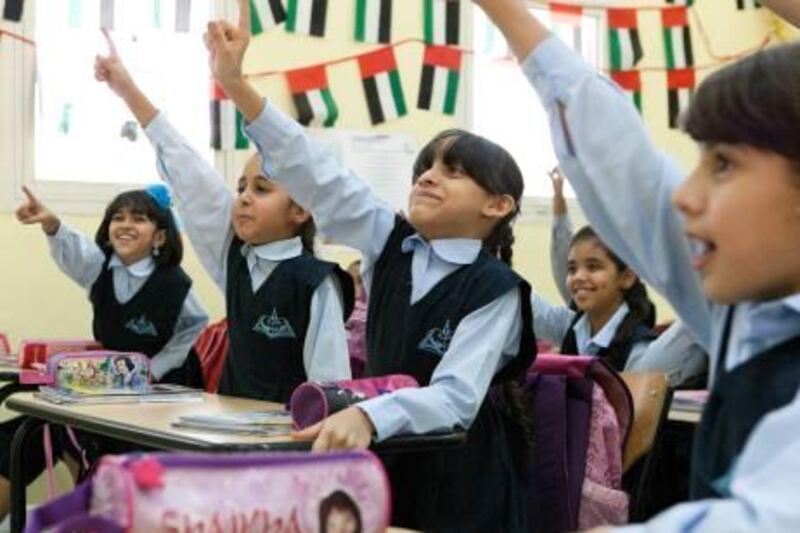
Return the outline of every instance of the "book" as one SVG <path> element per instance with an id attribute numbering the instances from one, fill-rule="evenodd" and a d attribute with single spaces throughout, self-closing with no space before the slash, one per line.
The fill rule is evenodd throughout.
<path id="1" fill-rule="evenodd" d="M 198 400 L 203 400 L 203 391 L 175 384 L 154 384 L 141 388 L 103 389 L 85 389 L 77 390 L 42 386 L 37 393 L 38 397 L 56 404 L 93 404 L 116 403 L 157 402 L 174 402 Z"/>
<path id="2" fill-rule="evenodd" d="M 292 431 L 293 423 L 290 413 L 285 411 L 244 411 L 227 413 L 186 415 L 182 416 L 176 421 L 172 423 L 173 427 L 222 433 L 245 435 L 255 435 L 266 436 L 287 435 Z"/>
<path id="3" fill-rule="evenodd" d="M 680 390 L 674 392 L 671 408 L 679 410 L 697 412 L 701 412 L 703 409 L 708 399 L 709 391 L 705 390 Z"/>

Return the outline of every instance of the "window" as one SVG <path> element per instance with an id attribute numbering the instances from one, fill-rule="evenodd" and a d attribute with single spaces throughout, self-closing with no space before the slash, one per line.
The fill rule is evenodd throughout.
<path id="1" fill-rule="evenodd" d="M 473 63 L 471 92 L 468 96 L 467 122 L 472 130 L 490 138 L 510 151 L 520 166 L 526 179 L 525 196 L 549 197 L 553 194 L 546 172 L 558 163 L 552 147 L 547 116 L 531 86 L 512 57 L 503 36 L 479 9 L 473 9 L 472 32 L 472 47 L 476 52 Z M 600 65 L 600 16 L 584 13 L 580 20 L 580 32 L 564 24 L 552 25 L 549 11 L 539 6 L 530 8 L 542 22 L 550 27 L 564 42 L 581 51 L 584 58 L 594 66 Z M 575 196 L 567 187 L 565 194 Z"/>

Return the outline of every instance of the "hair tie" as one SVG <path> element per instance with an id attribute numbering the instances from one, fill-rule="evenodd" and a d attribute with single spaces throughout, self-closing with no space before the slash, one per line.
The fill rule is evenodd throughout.
<path id="1" fill-rule="evenodd" d="M 151 197 L 158 207 L 165 211 L 169 211 L 173 205 L 171 192 L 167 186 L 163 184 L 158 183 L 156 184 L 151 184 L 145 188 L 145 192 Z"/>

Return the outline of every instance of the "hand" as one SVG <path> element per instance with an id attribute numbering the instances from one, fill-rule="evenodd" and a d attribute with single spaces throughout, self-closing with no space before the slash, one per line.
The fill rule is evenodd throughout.
<path id="1" fill-rule="evenodd" d="M 314 425 L 300 431 L 293 432 L 292 437 L 299 440 L 315 439 L 312 447 L 313 451 L 347 450 L 352 449 L 365 449 L 370 445 L 375 428 L 366 413 L 356 406 L 352 406 L 335 414 Z"/>
<path id="2" fill-rule="evenodd" d="M 563 191 L 564 177 L 560 170 L 560 169 L 557 165 L 547 173 L 550 178 L 553 190 L 554 196 L 563 197 Z"/>
<path id="3" fill-rule="evenodd" d="M 242 79 L 242 65 L 244 56 L 250 42 L 250 9 L 248 0 L 239 0 L 239 24 L 235 26 L 223 20 L 209 22 L 204 37 L 205 44 L 209 51 L 209 66 L 214 76 L 223 86 L 228 82 L 234 82 Z"/>
<path id="4" fill-rule="evenodd" d="M 109 52 L 108 56 L 97 55 L 95 59 L 95 63 L 94 67 L 96 80 L 107 83 L 110 88 L 120 97 L 125 98 L 137 89 L 135 83 L 119 57 L 115 44 L 107 29 L 103 28 L 102 32 L 108 44 Z"/>
<path id="5" fill-rule="evenodd" d="M 24 224 L 40 224 L 44 232 L 48 235 L 54 235 L 57 231 L 60 225 L 60 220 L 36 198 L 33 194 L 27 187 L 23 186 L 22 190 L 27 197 L 27 201 L 18 207 L 16 211 L 16 216 L 19 221 Z"/>

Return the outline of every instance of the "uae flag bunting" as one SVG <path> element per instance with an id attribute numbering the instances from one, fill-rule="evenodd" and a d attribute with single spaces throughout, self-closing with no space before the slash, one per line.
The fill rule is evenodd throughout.
<path id="1" fill-rule="evenodd" d="M 328 0 L 287 0 L 286 7 L 287 16 L 286 21 L 286 30 L 292 33 L 310 35 L 320 37 L 325 36 L 325 30 Z"/>
<path id="2" fill-rule="evenodd" d="M 737 0 L 737 10 L 757 9 L 762 7 L 760 3 L 756 0 Z"/>
<path id="3" fill-rule="evenodd" d="M 669 119 L 669 128 L 678 128 L 678 120 L 680 116 L 688 107 L 695 84 L 695 71 L 692 69 L 678 69 L 667 71 L 668 97 Z"/>
<path id="4" fill-rule="evenodd" d="M 692 48 L 691 35 L 687 15 L 688 11 L 684 6 L 661 9 L 661 14 L 663 30 L 664 46 L 666 58 L 666 65 L 667 69 L 682 69 L 693 66 L 694 62 Z"/>
<path id="5" fill-rule="evenodd" d="M 392 0 L 356 0 L 355 40 L 360 42 L 377 43 L 391 43 Z"/>
<path id="6" fill-rule="evenodd" d="M 285 21 L 287 17 L 286 11 L 283 4 L 283 0 L 249 0 L 250 5 L 251 21 L 250 30 L 252 35 L 258 35 Z"/>
<path id="7" fill-rule="evenodd" d="M 298 116 L 298 121 L 305 126 L 332 127 L 338 118 L 339 111 L 330 91 L 325 67 L 321 65 L 312 67 L 293 70 L 286 73 L 286 77 Z"/>
<path id="8" fill-rule="evenodd" d="M 460 45 L 460 2 L 455 0 L 424 0 L 423 11 L 424 40 L 427 45 Z"/>
<path id="9" fill-rule="evenodd" d="M 667 0 L 667 3 L 670 4 L 682 6 L 690 7 L 694 4 L 694 0 Z"/>
<path id="10" fill-rule="evenodd" d="M 407 109 L 398 71 L 393 47 L 386 47 L 357 57 L 371 122 L 373 125 L 406 115 Z"/>
<path id="11" fill-rule="evenodd" d="M 574 50 L 580 52 L 582 48 L 582 35 L 581 31 L 582 15 L 582 6 L 552 3 L 550 6 L 550 12 L 552 28 L 556 34 L 561 36 L 566 41 L 572 43 Z"/>
<path id="12" fill-rule="evenodd" d="M 153 27 L 157 29 L 172 28 L 177 32 L 187 32 L 190 30 L 191 10 L 191 0 L 152 0 Z"/>
<path id="13" fill-rule="evenodd" d="M 233 103 L 218 84 L 212 82 L 212 97 L 210 106 L 211 126 L 211 147 L 218 150 L 245 149 L 249 147 L 249 141 L 242 131 L 243 117 Z"/>
<path id="14" fill-rule="evenodd" d="M 610 70 L 631 70 L 642 58 L 643 52 L 638 30 L 637 15 L 637 9 L 608 9 L 610 64 Z"/>
<path id="15" fill-rule="evenodd" d="M 191 14 L 191 0 L 175 0 L 175 31 L 184 33 L 189 32 L 190 28 Z"/>
<path id="16" fill-rule="evenodd" d="M 5 0 L 3 12 L 3 19 L 14 22 L 18 22 L 22 19 L 23 6 L 24 0 Z"/>
<path id="17" fill-rule="evenodd" d="M 462 57 L 462 52 L 455 48 L 439 46 L 429 46 L 425 49 L 417 107 L 421 109 L 435 111 L 450 115 L 455 113 Z"/>
<path id="18" fill-rule="evenodd" d="M 632 103 L 640 113 L 642 112 L 641 89 L 641 75 L 639 71 L 635 70 L 628 71 L 614 71 L 610 72 L 612 80 L 619 85 L 627 95 L 629 95 Z"/>
<path id="19" fill-rule="evenodd" d="M 101 0 L 100 5 L 100 29 L 114 29 L 115 25 L 115 0 Z"/>

